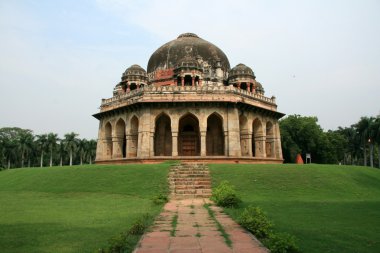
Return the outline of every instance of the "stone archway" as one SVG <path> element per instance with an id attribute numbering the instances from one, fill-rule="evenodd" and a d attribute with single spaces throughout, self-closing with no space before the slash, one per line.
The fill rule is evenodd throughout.
<path id="1" fill-rule="evenodd" d="M 121 158 L 120 157 L 126 158 L 126 130 L 125 132 L 126 126 L 124 120 L 120 119 L 119 119 L 116 124 L 115 131 L 116 138 L 115 138 L 117 142 L 117 149 L 115 152 L 115 157 Z"/>
<path id="2" fill-rule="evenodd" d="M 199 122 L 197 117 L 191 114 L 184 115 L 179 121 L 178 147 L 179 156 L 200 156 L 200 141 Z"/>
<path id="3" fill-rule="evenodd" d="M 222 119 L 220 115 L 216 113 L 212 113 L 207 119 L 206 145 L 206 155 L 211 156 L 220 156 L 224 155 L 224 142 L 223 123 Z"/>
<path id="4" fill-rule="evenodd" d="M 112 127 L 110 122 L 107 122 L 104 128 L 105 128 L 104 131 L 105 137 L 104 135 L 105 157 L 107 159 L 111 159 L 113 154 L 112 134 Z"/>
<path id="5" fill-rule="evenodd" d="M 169 116 L 165 114 L 161 114 L 156 120 L 155 128 L 154 141 L 154 155 L 157 156 L 171 156 L 172 154 L 172 140 L 171 125 L 171 121 Z"/>

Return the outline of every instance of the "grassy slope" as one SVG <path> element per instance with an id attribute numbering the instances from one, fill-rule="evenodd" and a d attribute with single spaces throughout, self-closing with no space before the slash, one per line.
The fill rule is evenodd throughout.
<path id="1" fill-rule="evenodd" d="M 42 252 L 92 252 L 99 247 L 104 246 L 109 238 L 125 230 L 143 213 L 157 214 L 161 207 L 152 205 L 151 198 L 166 186 L 166 179 L 168 171 L 168 164 L 155 165 L 99 166 L 83 166 L 21 169 L 4 171 L 0 172 L 0 240 L 1 252 L 23 253 Z"/>
<path id="2" fill-rule="evenodd" d="M 380 170 L 362 167 L 346 166 L 317 165 L 210 165 L 214 185 L 223 180 L 228 180 L 234 185 L 244 201 L 244 206 L 251 204 L 262 207 L 274 222 L 276 226 L 276 230 L 293 234 L 299 239 L 299 245 L 303 252 L 346 252 L 379 252 L 380 244 Z M 226 209 L 228 213 L 236 218 L 240 210 Z"/>

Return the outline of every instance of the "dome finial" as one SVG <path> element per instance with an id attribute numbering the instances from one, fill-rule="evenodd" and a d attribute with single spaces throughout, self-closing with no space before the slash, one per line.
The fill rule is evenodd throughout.
<path id="1" fill-rule="evenodd" d="M 184 34 L 180 34 L 177 38 L 192 37 L 199 38 L 199 36 L 193 33 L 182 33 Z"/>

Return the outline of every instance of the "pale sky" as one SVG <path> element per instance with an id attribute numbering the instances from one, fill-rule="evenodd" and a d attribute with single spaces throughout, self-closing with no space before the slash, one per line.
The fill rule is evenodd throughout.
<path id="1" fill-rule="evenodd" d="M 182 33 L 191 32 L 213 43 L 225 52 L 232 67 L 242 62 L 252 68 L 258 81 L 262 83 L 268 97 L 277 96 L 278 111 L 288 114 L 300 114 L 306 116 L 317 116 L 322 127 L 326 130 L 353 124 L 362 116 L 374 116 L 380 114 L 380 1 L 320 1 L 242 1 L 154 0 L 150 1 L 134 0 L 64 0 L 60 1 L 38 0 L 0 0 L 0 127 L 14 126 L 33 130 L 37 134 L 54 132 L 60 135 L 73 131 L 79 133 L 81 138 L 97 138 L 98 120 L 90 116 L 99 110 L 101 99 L 111 97 L 113 88 L 119 81 L 124 70 L 134 63 L 146 68 L 150 55 L 159 47 Z"/>

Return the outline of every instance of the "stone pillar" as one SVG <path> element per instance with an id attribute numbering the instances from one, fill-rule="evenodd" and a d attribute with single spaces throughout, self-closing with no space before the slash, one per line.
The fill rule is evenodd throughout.
<path id="1" fill-rule="evenodd" d="M 178 155 L 178 132 L 173 132 L 172 130 L 172 155 L 173 157 L 177 157 Z"/>
<path id="2" fill-rule="evenodd" d="M 150 146 L 151 138 L 150 140 L 151 135 L 150 122 L 150 113 L 149 108 L 146 108 L 142 110 L 142 114 L 139 119 L 138 142 L 138 149 L 137 156 L 143 158 L 149 157 L 150 153 L 150 149 L 151 145 Z"/>
<path id="3" fill-rule="evenodd" d="M 258 136 L 256 137 L 255 138 L 255 157 L 266 157 L 265 148 L 266 139 L 265 136 Z"/>
<path id="4" fill-rule="evenodd" d="M 154 131 L 152 132 L 150 132 L 150 150 L 149 154 L 151 154 L 148 156 L 153 157 L 154 157 Z"/>
<path id="5" fill-rule="evenodd" d="M 183 88 L 184 84 L 184 78 L 185 77 L 181 76 L 181 85 Z"/>
<path id="6" fill-rule="evenodd" d="M 229 149 L 228 156 L 232 156 L 239 157 L 241 156 L 240 133 L 239 124 L 239 118 L 238 109 L 234 106 L 232 107 L 228 107 L 228 123 L 227 121 L 228 127 L 228 137 Z"/>
<path id="7" fill-rule="evenodd" d="M 112 137 L 112 143 L 113 147 L 112 149 L 113 151 L 112 158 L 122 158 L 122 143 L 123 139 L 119 137 Z"/>
<path id="8" fill-rule="evenodd" d="M 206 156 L 206 131 L 200 131 L 201 138 L 199 139 L 201 139 L 201 143 L 200 148 L 201 146 L 200 155 L 202 156 Z"/>
<path id="9" fill-rule="evenodd" d="M 224 153 L 225 154 L 223 155 L 228 156 L 229 145 L 228 140 L 228 131 L 226 130 L 224 130 L 224 150 L 225 148 Z"/>
<path id="10" fill-rule="evenodd" d="M 275 125 L 275 139 L 274 150 L 275 158 L 282 159 L 283 159 L 282 148 L 281 143 L 280 132 L 279 125 L 277 122 Z"/>
<path id="11" fill-rule="evenodd" d="M 237 85 L 237 86 L 240 90 L 241 82 L 238 82 Z"/>
<path id="12" fill-rule="evenodd" d="M 177 86 L 178 84 L 177 78 L 174 78 L 173 81 L 173 86 Z"/>
<path id="13" fill-rule="evenodd" d="M 126 135 L 127 149 L 127 158 L 134 157 L 138 156 L 137 155 L 137 135 L 132 134 L 128 134 Z"/>
<path id="14" fill-rule="evenodd" d="M 130 85 L 128 81 L 127 84 L 127 90 L 125 91 L 130 92 Z"/>
<path id="15" fill-rule="evenodd" d="M 196 77 L 192 76 L 192 86 L 194 86 L 195 82 L 195 78 Z"/>
<path id="16" fill-rule="evenodd" d="M 251 157 L 253 156 L 252 145 L 252 132 L 248 132 L 248 156 Z"/>

